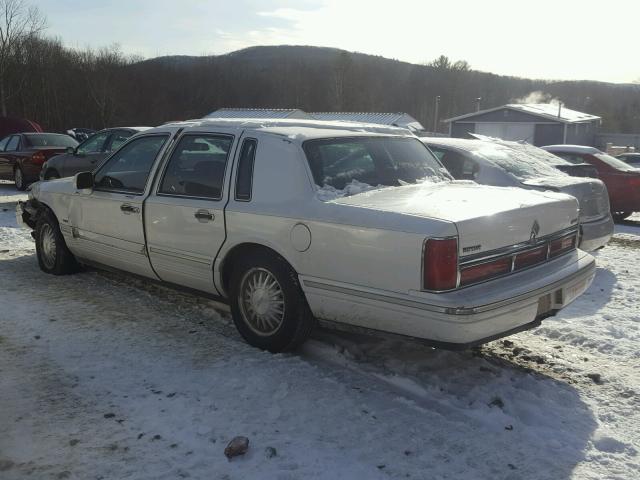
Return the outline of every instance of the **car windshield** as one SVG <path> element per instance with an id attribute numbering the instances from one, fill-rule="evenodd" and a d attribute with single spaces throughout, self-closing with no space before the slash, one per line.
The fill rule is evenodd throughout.
<path id="1" fill-rule="evenodd" d="M 603 153 L 597 153 L 593 155 L 600 160 L 604 162 L 610 166 L 616 169 L 625 171 L 636 170 L 634 167 L 632 167 L 627 163 L 610 155 Z"/>
<path id="2" fill-rule="evenodd" d="M 550 162 L 557 165 L 565 163 L 560 159 L 542 160 L 538 154 L 531 155 L 526 148 L 515 148 L 495 144 L 485 146 L 477 149 L 472 153 L 483 157 L 512 174 L 520 180 L 526 180 L 534 178 L 556 176 L 566 176 L 567 174 L 553 167 Z"/>
<path id="3" fill-rule="evenodd" d="M 340 190 L 353 185 L 364 185 L 373 187 L 384 186 L 396 186 L 419 183 L 426 181 L 438 182 L 452 179 L 431 152 L 416 138 L 382 137 L 345 137 L 339 138 L 312 140 L 306 141 L 303 145 L 315 182 L 319 187 L 328 187 Z M 357 193 L 363 189 L 359 188 L 349 193 Z"/>
<path id="4" fill-rule="evenodd" d="M 27 146 L 32 147 L 76 147 L 79 143 L 69 136 L 61 134 L 25 134 L 24 136 L 26 140 Z"/>

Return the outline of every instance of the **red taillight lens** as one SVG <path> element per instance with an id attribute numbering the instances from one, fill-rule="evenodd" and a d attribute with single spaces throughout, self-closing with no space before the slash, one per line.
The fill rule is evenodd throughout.
<path id="1" fill-rule="evenodd" d="M 424 289 L 437 291 L 453 289 L 457 287 L 458 266 L 458 243 L 456 238 L 448 239 L 428 239 L 425 245 L 424 254 L 423 277 Z"/>
<path id="2" fill-rule="evenodd" d="M 551 242 L 549 248 L 549 253 L 550 258 L 557 256 L 561 254 L 570 250 L 574 249 L 576 245 L 576 236 L 572 235 Z"/>
<path id="3" fill-rule="evenodd" d="M 505 274 L 511 272 L 511 257 L 505 257 L 489 262 L 461 269 L 461 274 L 460 285 L 463 286 L 479 282 L 487 279 Z"/>
<path id="4" fill-rule="evenodd" d="M 538 248 L 517 254 L 514 263 L 514 270 L 517 270 L 531 266 L 541 263 L 545 261 L 547 257 L 547 244 Z"/>
<path id="5" fill-rule="evenodd" d="M 31 157 L 33 162 L 36 163 L 40 164 L 44 163 L 46 159 L 44 153 L 40 152 L 36 152 Z"/>

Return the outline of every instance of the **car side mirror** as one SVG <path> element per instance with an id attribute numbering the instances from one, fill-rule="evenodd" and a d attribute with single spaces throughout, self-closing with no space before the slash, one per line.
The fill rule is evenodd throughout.
<path id="1" fill-rule="evenodd" d="M 76 189 L 80 190 L 85 189 L 94 188 L 94 177 L 92 172 L 81 172 L 76 174 L 74 180 Z"/>

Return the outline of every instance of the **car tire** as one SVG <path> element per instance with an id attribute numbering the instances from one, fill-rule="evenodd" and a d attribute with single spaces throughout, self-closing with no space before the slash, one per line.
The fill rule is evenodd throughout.
<path id="1" fill-rule="evenodd" d="M 18 190 L 22 191 L 26 190 L 27 186 L 27 182 L 25 181 L 24 174 L 20 166 L 16 166 L 14 170 L 14 182 Z"/>
<path id="2" fill-rule="evenodd" d="M 79 266 L 75 258 L 68 248 L 59 227 L 57 220 L 51 211 L 47 210 L 39 216 L 35 229 L 36 251 L 39 265 L 42 271 L 55 275 L 64 275 L 78 272 Z"/>
<path id="3" fill-rule="evenodd" d="M 308 338 L 315 325 L 315 321 L 303 293 L 296 273 L 286 261 L 280 256 L 262 251 L 256 251 L 245 256 L 233 265 L 233 271 L 230 280 L 230 304 L 233 320 L 241 336 L 252 346 L 275 353 L 294 350 Z"/>
<path id="4" fill-rule="evenodd" d="M 612 215 L 614 222 L 621 222 L 628 218 L 633 212 L 627 212 L 612 212 Z"/>
<path id="5" fill-rule="evenodd" d="M 49 180 L 58 179 L 61 177 L 55 169 L 48 169 L 43 176 L 44 180 Z"/>

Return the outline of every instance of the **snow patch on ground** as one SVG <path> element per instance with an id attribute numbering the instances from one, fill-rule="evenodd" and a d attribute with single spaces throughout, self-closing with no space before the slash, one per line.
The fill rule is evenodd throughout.
<path id="1" fill-rule="evenodd" d="M 434 350 L 418 343 L 320 331 L 295 355 L 270 355 L 247 346 L 237 334 L 228 315 L 211 301 L 123 276 L 90 270 L 64 278 L 42 274 L 38 269 L 29 232 L 17 230 L 12 209 L 25 194 L 12 194 L 10 185 L 0 184 L 0 434 L 0 479 L 7 480 L 29 478 L 244 479 L 426 478 L 435 479 L 637 479 L 640 468 L 640 308 L 637 304 L 640 276 L 635 266 L 640 228 L 625 224 L 615 230 L 626 234 L 598 253 L 598 269 L 593 285 L 582 298 L 538 328 L 463 353 Z M 228 462 L 223 453 L 226 443 L 238 434 L 250 438 L 249 453 Z"/>

